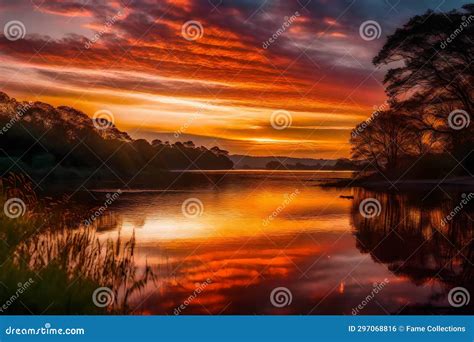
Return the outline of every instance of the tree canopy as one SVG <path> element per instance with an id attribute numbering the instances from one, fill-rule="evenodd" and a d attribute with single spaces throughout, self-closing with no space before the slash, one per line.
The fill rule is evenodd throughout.
<path id="1" fill-rule="evenodd" d="M 437 154 L 439 158 L 450 158 L 465 171 L 473 170 L 474 156 L 470 155 L 474 140 L 472 118 L 474 103 L 474 5 L 465 5 L 461 9 L 443 13 L 430 11 L 412 18 L 403 26 L 390 35 L 381 50 L 373 60 L 374 65 L 389 67 L 384 80 L 389 107 L 386 111 L 373 114 L 371 119 L 361 123 L 351 132 L 352 158 L 368 161 L 381 172 L 387 174 L 395 170 L 408 167 L 402 160 L 418 161 L 429 155 Z"/>
<path id="2" fill-rule="evenodd" d="M 128 179 L 141 175 L 151 178 L 157 175 L 157 171 L 195 169 L 231 169 L 234 163 L 228 158 L 228 152 L 216 146 L 209 149 L 203 146 L 197 147 L 191 141 L 171 143 L 154 140 L 150 143 L 143 139 L 133 139 L 126 133 L 119 130 L 111 123 L 105 123 L 98 129 L 93 121 L 85 114 L 69 107 L 54 107 L 41 102 L 29 103 L 21 103 L 0 92 L 0 128 L 0 144 L 3 153 L 0 157 L 0 167 L 4 172 L 8 170 L 26 172 L 32 177 L 53 177 L 70 179 L 76 177 L 98 177 L 105 180 Z"/>

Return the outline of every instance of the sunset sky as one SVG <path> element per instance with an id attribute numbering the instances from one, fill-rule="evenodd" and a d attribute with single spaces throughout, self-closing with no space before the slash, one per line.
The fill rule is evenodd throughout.
<path id="1" fill-rule="evenodd" d="M 385 38 L 412 16 L 423 13 L 428 9 L 447 11 L 471 1 L 414 0 L 234 0 L 174 0 L 87 1 L 73 0 L 0 0 L 0 90 L 20 100 L 36 100 L 78 108 L 92 117 L 96 111 L 107 110 L 113 113 L 117 127 L 128 132 L 134 138 L 171 140 L 190 140 L 210 147 L 216 145 L 235 154 L 327 158 L 349 157 L 349 133 L 354 125 L 368 117 L 375 108 L 384 104 L 383 70 L 377 70 L 370 61 L 384 43 Z M 359 33 L 360 24 L 372 19 L 381 26 L 380 38 L 364 40 Z M 26 36 L 16 40 L 7 39 L 4 29 L 10 21 L 19 21 L 25 26 Z M 291 115 L 291 126 L 277 130 L 270 124 L 273 112 Z M 288 27 L 265 49 L 263 45 L 286 22 Z M 183 25 L 196 27 L 199 35 L 190 37 L 183 29 Z"/>

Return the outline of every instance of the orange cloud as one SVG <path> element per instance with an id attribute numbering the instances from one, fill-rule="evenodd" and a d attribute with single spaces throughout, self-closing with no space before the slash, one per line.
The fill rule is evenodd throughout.
<path id="1" fill-rule="evenodd" d="M 211 7 L 205 11 L 199 3 L 189 0 L 151 5 L 145 2 L 132 3 L 126 8 L 115 1 L 104 7 L 92 5 L 81 7 L 73 1 L 51 2 L 40 9 L 46 15 L 87 17 L 89 21 L 80 26 L 90 32 L 84 35 L 71 32 L 58 40 L 31 34 L 23 40 L 12 42 L 0 36 L 2 69 L 5 80 L 3 88 L 22 98 L 44 100 L 57 104 L 74 105 L 90 114 L 106 106 L 115 112 L 117 127 L 134 131 L 176 132 L 196 113 L 199 124 L 189 124 L 186 133 L 217 138 L 234 153 L 272 154 L 323 157 L 348 156 L 347 138 L 351 127 L 370 114 L 372 106 L 383 103 L 383 88 L 375 77 L 367 77 L 368 71 L 360 68 L 360 53 L 357 49 L 349 58 L 355 68 L 346 67 L 347 52 L 337 42 L 350 36 L 336 20 L 327 16 L 318 20 L 304 13 L 267 49 L 262 49 L 262 42 L 272 35 L 281 24 L 270 25 L 263 16 L 254 18 L 253 28 L 247 20 L 249 13 L 245 7 L 224 7 L 214 14 Z M 270 124 L 271 113 L 276 110 L 285 110 L 291 113 L 292 125 L 284 130 L 274 130 Z M 182 37 L 181 26 L 188 20 L 199 21 L 203 28 L 202 38 L 191 41 Z M 124 13 L 103 31 L 105 22 L 118 10 Z M 307 46 L 306 40 L 315 38 L 318 31 L 322 35 Z M 326 32 L 330 26 L 338 26 L 338 32 Z M 285 18 L 294 10 L 275 18 Z"/>

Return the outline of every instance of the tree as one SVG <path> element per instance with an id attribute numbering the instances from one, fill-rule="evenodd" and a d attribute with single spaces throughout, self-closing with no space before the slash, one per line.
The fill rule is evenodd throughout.
<path id="1" fill-rule="evenodd" d="M 195 148 L 195 144 L 191 141 L 187 141 L 183 143 L 184 146 L 188 148 Z"/>
<path id="2" fill-rule="evenodd" d="M 270 170 L 274 170 L 285 169 L 285 167 L 281 162 L 277 161 L 271 161 L 266 164 L 266 169 Z"/>
<path id="3" fill-rule="evenodd" d="M 398 104 L 396 110 L 411 116 L 411 127 L 418 130 L 419 138 L 430 140 L 436 139 L 446 141 L 441 147 L 463 157 L 466 153 L 466 145 L 473 142 L 473 125 L 467 127 L 462 131 L 454 130 L 449 125 L 450 114 L 456 111 L 472 117 L 474 110 L 474 5 L 464 5 L 463 10 L 444 13 L 427 12 L 423 15 L 414 17 L 406 24 L 389 37 L 386 43 L 373 61 L 376 66 L 389 65 L 397 66 L 388 71 L 384 81 L 389 98 Z"/>
<path id="4" fill-rule="evenodd" d="M 153 139 L 155 140 L 152 140 L 151 144 L 153 145 L 151 146 L 155 146 L 154 147 L 162 145 L 162 141 L 158 139 Z"/>
<path id="5" fill-rule="evenodd" d="M 228 158 L 228 152 L 217 148 L 212 152 L 203 147 L 196 148 L 191 141 L 171 145 L 167 142 L 163 143 L 155 138 L 151 144 L 145 139 L 133 139 L 125 132 L 120 131 L 113 125 L 105 130 L 96 128 L 92 119 L 85 114 L 70 107 L 55 107 L 39 102 L 27 104 L 21 103 L 0 92 L 0 127 L 10 128 L 0 131 L 0 144 L 7 157 L 0 157 L 0 165 L 7 170 L 26 172 L 33 177 L 54 179 L 67 177 L 72 178 L 91 178 L 116 180 L 117 176 L 126 181 L 138 177 L 151 181 L 165 170 L 172 169 L 231 169 L 234 163 Z M 41 139 L 41 144 L 36 143 Z"/>
<path id="6" fill-rule="evenodd" d="M 364 126 L 365 122 L 358 125 L 352 132 L 350 142 L 352 146 L 352 157 L 356 160 L 365 160 L 370 162 L 375 168 L 381 172 L 396 169 L 399 165 L 400 158 L 402 154 L 406 154 L 410 152 L 413 135 L 410 129 L 406 129 L 406 117 L 401 117 L 391 110 L 380 112 L 368 125 Z"/>
<path id="7" fill-rule="evenodd" d="M 474 25 L 468 25 L 474 18 L 474 6 L 470 5 L 463 7 L 465 11 L 454 11 L 447 13 L 436 13 L 429 11 L 421 16 L 416 16 L 390 36 L 380 52 L 373 60 L 375 65 L 389 64 L 394 63 L 401 66 L 389 70 L 384 81 L 387 86 L 387 94 L 391 97 L 401 97 L 407 99 L 413 96 L 418 96 L 420 106 L 432 105 L 434 101 L 441 101 L 445 103 L 453 102 L 472 114 L 474 107 L 474 95 L 472 85 L 474 78 Z"/>
<path id="8" fill-rule="evenodd" d="M 394 171 L 401 166 L 401 161 L 418 161 L 426 155 L 429 159 L 436 154 L 452 160 L 452 156 L 463 161 L 464 170 L 474 169 L 474 154 L 470 153 L 474 142 L 474 123 L 470 124 L 474 107 L 474 5 L 466 5 L 460 10 L 454 10 L 447 13 L 437 13 L 429 11 L 422 15 L 413 17 L 402 27 L 389 37 L 381 50 L 373 60 L 374 65 L 393 67 L 387 71 L 384 81 L 388 98 L 389 108 L 370 120 L 360 123 L 352 132 L 352 158 L 370 162 L 381 172 Z M 456 124 L 453 115 L 458 115 L 459 120 Z M 462 127 L 456 125 L 461 122 Z"/>

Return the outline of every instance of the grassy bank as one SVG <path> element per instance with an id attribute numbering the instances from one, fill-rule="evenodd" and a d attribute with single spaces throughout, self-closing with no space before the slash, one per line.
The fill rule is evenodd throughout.
<path id="1" fill-rule="evenodd" d="M 144 287 L 147 282 L 153 280 L 154 276 L 150 269 L 138 270 L 134 263 L 135 238 L 125 242 L 120 239 L 101 241 L 97 236 L 95 227 L 82 225 L 82 214 L 69 210 L 67 202 L 59 200 L 41 200 L 36 197 L 29 182 L 21 177 L 12 175 L 1 180 L 0 199 L 3 209 L 0 219 L 0 264 L 0 309 L 2 314 L 123 314 L 131 311 L 127 304 L 130 296 Z M 106 302 L 93 296 L 98 288 L 109 288 Z"/>

